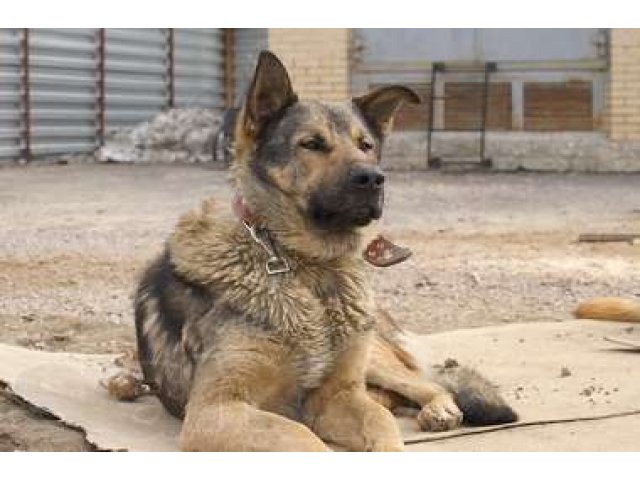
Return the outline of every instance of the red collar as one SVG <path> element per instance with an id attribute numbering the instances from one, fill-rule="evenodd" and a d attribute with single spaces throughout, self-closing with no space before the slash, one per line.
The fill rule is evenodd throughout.
<path id="1" fill-rule="evenodd" d="M 269 255 L 269 259 L 267 263 L 267 271 L 269 274 L 289 272 L 289 267 L 286 260 L 277 255 L 271 236 L 266 228 L 259 226 L 259 217 L 250 208 L 241 194 L 236 192 L 232 204 L 232 210 L 251 235 L 254 241 L 260 245 Z M 394 265 L 407 259 L 411 254 L 410 250 L 396 245 L 382 235 L 378 235 L 367 246 L 363 253 L 363 258 L 369 263 L 374 266 L 381 267 L 386 267 Z"/>
<path id="2" fill-rule="evenodd" d="M 244 224 L 248 226 L 253 227 L 258 223 L 258 217 L 250 208 L 246 202 L 243 196 L 238 192 L 236 192 L 232 204 L 232 209 L 234 213 Z"/>
<path id="3" fill-rule="evenodd" d="M 250 208 L 241 194 L 237 191 L 232 204 L 232 209 L 252 238 L 267 254 L 268 258 L 265 264 L 266 272 L 271 275 L 286 273 L 291 271 L 289 264 L 285 258 L 279 255 L 267 227 L 259 226 L 259 218 Z"/>

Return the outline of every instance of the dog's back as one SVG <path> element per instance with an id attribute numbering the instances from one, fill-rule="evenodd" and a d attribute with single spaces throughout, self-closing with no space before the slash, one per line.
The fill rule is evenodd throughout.
<path id="1" fill-rule="evenodd" d="M 195 284 L 190 284 L 175 274 L 170 261 L 169 254 L 165 252 L 148 267 L 141 280 L 135 296 L 135 319 L 139 357 L 145 381 L 154 388 L 160 400 L 170 413 L 182 418 L 188 397 L 195 365 L 194 352 L 188 348 L 188 343 L 183 331 L 185 325 L 201 317 L 213 307 L 213 299 L 212 294 Z"/>

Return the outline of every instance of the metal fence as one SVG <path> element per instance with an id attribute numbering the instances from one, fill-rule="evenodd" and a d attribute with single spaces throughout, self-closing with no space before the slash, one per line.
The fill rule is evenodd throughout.
<path id="1" fill-rule="evenodd" d="M 224 29 L 0 29 L 0 160 L 15 159 L 27 160 L 47 155 L 90 152 L 100 146 L 106 134 L 113 128 L 129 126 L 148 119 L 162 109 L 174 107 L 201 107 L 222 109 L 230 99 L 229 82 L 226 78 L 225 49 L 227 38 Z"/>

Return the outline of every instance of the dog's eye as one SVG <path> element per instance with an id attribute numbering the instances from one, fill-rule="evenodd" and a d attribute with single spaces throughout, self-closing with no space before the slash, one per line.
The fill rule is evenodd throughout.
<path id="1" fill-rule="evenodd" d="M 364 138 L 361 138 L 358 143 L 360 144 L 358 146 L 360 150 L 364 152 L 368 152 L 372 150 L 374 146 L 373 142 L 368 139 Z"/>
<path id="2" fill-rule="evenodd" d="M 326 151 L 329 149 L 326 140 L 322 137 L 316 134 L 316 136 L 304 139 L 298 143 L 303 148 L 313 151 Z"/>

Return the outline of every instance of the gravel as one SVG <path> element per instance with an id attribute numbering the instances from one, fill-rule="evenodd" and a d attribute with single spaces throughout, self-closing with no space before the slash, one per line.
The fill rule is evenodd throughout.
<path id="1" fill-rule="evenodd" d="M 624 243 L 580 244 L 575 241 L 580 232 L 611 232 L 640 231 L 640 190 L 637 175 L 538 174 L 448 175 L 420 172 L 390 174 L 385 217 L 378 228 L 401 244 L 412 248 L 415 254 L 405 263 L 385 269 L 371 269 L 371 277 L 380 303 L 411 328 L 424 333 L 466 327 L 522 321 L 567 319 L 578 301 L 597 295 L 640 296 L 637 280 L 640 247 Z M 81 164 L 0 168 L 0 285 L 0 313 L 6 316 L 32 315 L 66 317 L 82 321 L 132 325 L 131 294 L 140 270 L 159 250 L 178 216 L 208 195 L 219 199 L 221 208 L 227 208 L 231 194 L 225 172 L 203 165 L 121 165 Z"/>

